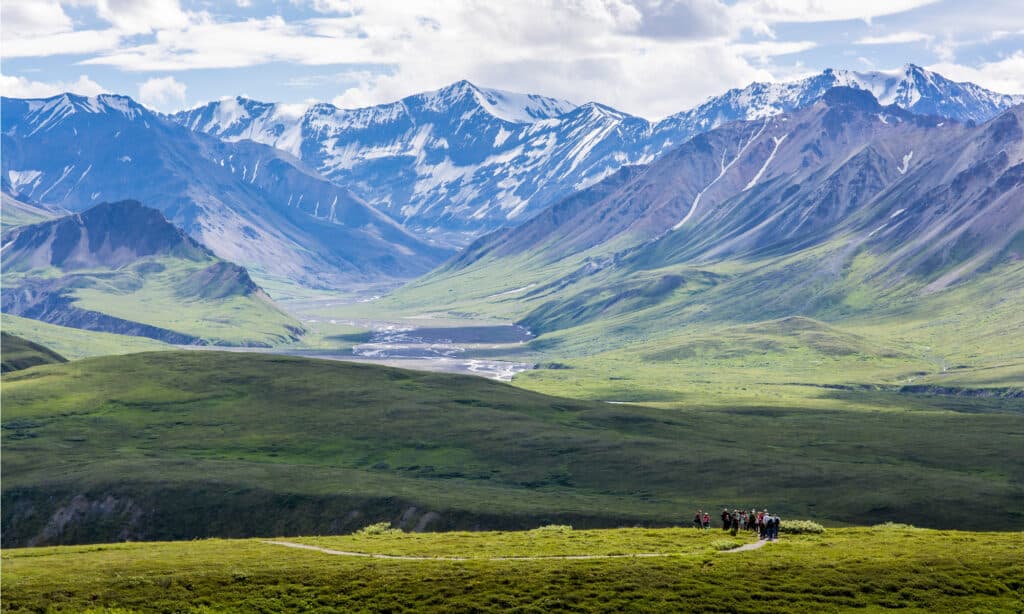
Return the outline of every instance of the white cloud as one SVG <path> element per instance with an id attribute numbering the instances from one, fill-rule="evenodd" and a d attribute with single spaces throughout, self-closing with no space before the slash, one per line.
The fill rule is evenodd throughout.
<path id="1" fill-rule="evenodd" d="M 33 81 L 20 76 L 0 75 L 0 88 L 5 96 L 15 98 L 46 98 L 62 93 L 69 92 L 85 96 L 93 96 L 110 91 L 83 74 L 75 82 L 47 82 Z"/>
<path id="2" fill-rule="evenodd" d="M 144 33 L 171 28 L 184 28 L 194 19 L 201 16 L 197 14 L 190 14 L 182 10 L 178 0 L 76 0 L 80 3 L 93 6 L 98 17 L 109 23 L 120 32 L 129 34 Z"/>
<path id="3" fill-rule="evenodd" d="M 6 23 L 4 24 L 2 53 L 4 58 L 33 57 L 42 57 L 58 55 L 85 54 L 116 50 L 122 36 L 114 30 L 84 30 L 25 37 L 8 36 Z"/>
<path id="4" fill-rule="evenodd" d="M 191 13 L 182 10 L 177 0 L 64 0 L 64 4 L 79 7 L 91 7 L 98 18 L 109 23 L 110 27 L 103 29 L 73 29 L 71 20 L 59 2 L 52 0 L 20 0 L 3 4 L 2 36 L 3 40 L 2 54 L 5 58 L 28 57 L 44 57 L 58 55 L 79 55 L 115 51 L 126 37 L 158 31 L 183 29 L 194 23 L 209 21 L 209 14 L 200 12 Z"/>
<path id="5" fill-rule="evenodd" d="M 969 81 L 997 92 L 1011 94 L 1024 94 L 1024 50 L 1019 50 L 1011 55 L 1000 60 L 981 64 L 977 68 L 954 63 L 941 63 L 930 66 L 928 68 L 956 81 Z"/>
<path id="6" fill-rule="evenodd" d="M 57 0 L 32 0 L 19 2 L 4 2 L 2 9 L 2 18 L 5 37 L 9 34 L 15 34 L 19 36 L 31 36 L 46 35 L 68 31 L 72 30 L 72 22 Z"/>
<path id="7" fill-rule="evenodd" d="M 254 66 L 269 62 L 289 62 L 309 65 L 354 64 L 352 79 L 360 84 L 344 92 L 339 99 L 346 105 L 376 104 L 466 78 L 491 87 L 535 92 L 582 101 L 595 98 L 632 112 L 655 116 L 674 112 L 719 90 L 743 84 L 753 78 L 771 79 L 771 73 L 753 66 L 750 58 L 763 58 L 808 49 L 812 43 L 763 43 L 731 47 L 720 22 L 708 20 L 703 33 L 690 25 L 684 36 L 650 31 L 647 14 L 620 0 L 581 0 L 573 4 L 546 0 L 518 3 L 460 2 L 437 0 L 427 7 L 417 3 L 335 3 L 332 8 L 352 17 L 326 17 L 291 23 L 278 16 L 223 23 L 204 20 L 179 30 L 160 30 L 153 42 L 130 46 L 88 59 L 83 64 L 111 65 L 127 71 L 167 71 Z M 367 72 L 366 65 L 378 67 Z"/>
<path id="8" fill-rule="evenodd" d="M 139 101 L 149 107 L 166 112 L 180 110 L 184 106 L 186 95 L 186 85 L 178 81 L 172 76 L 157 78 L 151 78 L 139 85 Z"/>
<path id="9" fill-rule="evenodd" d="M 901 44 L 930 41 L 933 37 L 922 32 L 908 31 L 898 32 L 886 35 L 865 37 L 855 41 L 855 44 L 862 45 L 878 45 Z"/>
<path id="10" fill-rule="evenodd" d="M 787 0 L 741 0 L 732 7 L 733 18 L 750 26 L 762 30 L 779 23 L 809 23 L 854 20 L 870 21 L 875 18 L 905 12 L 935 3 L 939 0 Z"/>
<path id="11" fill-rule="evenodd" d="M 382 2 L 378 0 L 290 0 L 294 10 L 307 12 L 308 19 L 288 19 L 277 14 L 245 19 L 251 12 L 216 10 L 216 15 L 183 9 L 179 0 L 64 0 L 80 7 L 92 7 L 97 17 L 111 24 L 107 30 L 55 31 L 45 36 L 11 39 L 4 24 L 4 57 L 19 57 L 74 53 L 89 55 L 80 64 L 107 66 L 130 72 L 161 72 L 250 67 L 271 63 L 330 66 L 339 88 L 352 83 L 334 100 L 345 107 L 378 104 L 465 78 L 485 86 L 551 95 L 576 101 L 598 100 L 633 113 L 656 117 L 696 104 L 708 96 L 756 80 L 769 81 L 811 71 L 796 56 L 779 63 L 774 59 L 803 53 L 829 41 L 816 41 L 809 26 L 795 26 L 800 35 L 781 39 L 774 31 L 779 24 L 874 19 L 907 12 L 931 4 L 936 0 L 735 0 L 521 0 L 513 3 L 488 0 L 423 0 L 416 2 Z M 937 26 L 913 25 L 895 26 L 885 23 L 893 34 L 861 38 L 864 45 L 917 41 L 921 31 L 935 34 L 927 43 L 945 61 L 952 62 L 953 37 Z M 939 6 L 905 16 L 910 22 L 934 17 Z M 164 97 L 154 105 L 169 105 L 179 95 L 169 90 Z M 1000 26 L 1011 32 L 1021 27 L 1011 19 Z M 247 6 L 251 0 L 235 0 L 225 5 Z M 189 6 L 215 6 L 207 3 L 185 3 Z M 304 73 L 296 79 L 316 79 Z"/>

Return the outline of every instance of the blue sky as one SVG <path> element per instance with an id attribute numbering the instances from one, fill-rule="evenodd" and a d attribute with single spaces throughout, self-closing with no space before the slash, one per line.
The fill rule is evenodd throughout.
<path id="1" fill-rule="evenodd" d="M 753 81 L 791 80 L 830 67 L 860 70 L 892 70 L 910 62 L 1005 93 L 1024 93 L 1024 13 L 1019 0 L 972 2 L 949 0 L 525 0 L 502 2 L 487 0 L 225 0 L 3 0 L 0 82 L 5 96 L 35 97 L 68 90 L 90 95 L 104 91 L 127 94 L 158 110 L 172 111 L 226 96 L 243 95 L 262 100 L 295 103 L 324 100 L 347 108 L 386 102 L 465 78 L 483 86 L 555 96 L 579 103 L 594 100 L 652 119 L 685 109 L 711 96 Z"/>

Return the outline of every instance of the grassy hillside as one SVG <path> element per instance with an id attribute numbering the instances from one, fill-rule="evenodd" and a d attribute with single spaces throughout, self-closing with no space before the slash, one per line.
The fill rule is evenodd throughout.
<path id="1" fill-rule="evenodd" d="M 428 530 L 477 527 L 522 528 L 564 521 L 583 527 L 675 523 L 698 507 L 768 505 L 790 516 L 810 517 L 832 523 L 869 523 L 896 519 L 939 528 L 1001 529 L 1024 520 L 1024 413 L 1007 399 L 920 395 L 879 392 L 860 410 L 836 411 L 828 404 L 718 406 L 681 411 L 567 400 L 477 378 L 276 356 L 209 352 L 162 352 L 83 360 L 4 375 L 3 536 L 6 545 L 229 536 L 344 532 L 379 519 Z M 823 398 L 842 399 L 852 391 L 821 389 Z"/>
<path id="2" fill-rule="evenodd" d="M 173 346 L 151 339 L 65 327 L 4 313 L 0 315 L 0 326 L 5 331 L 15 335 L 35 340 L 70 359 L 75 359 L 93 356 L 105 356 L 168 349 L 173 349 Z"/>
<path id="3" fill-rule="evenodd" d="M 209 540 L 171 543 L 123 544 L 3 550 L 4 611 L 150 611 L 414 611 L 418 612 L 599 611 L 773 612 L 880 611 L 896 608 L 908 612 L 1017 612 L 1024 601 L 1024 572 L 1019 564 L 1020 533 L 941 532 L 896 526 L 829 530 L 820 535 L 787 536 L 759 550 L 727 554 L 718 550 L 737 542 L 714 530 L 708 534 L 687 529 L 626 529 L 603 531 L 542 530 L 520 533 L 389 534 L 295 540 L 348 551 L 472 558 L 468 561 L 374 560 L 281 547 L 256 540 Z M 648 558 L 492 560 L 488 557 L 527 556 L 547 557 L 570 554 L 667 554 Z"/>
<path id="4" fill-rule="evenodd" d="M 67 359 L 46 347 L 23 338 L 8 333 L 4 331 L 0 335 L 2 342 L 0 349 L 2 356 L 2 372 L 14 371 L 40 365 L 66 362 Z"/>
<path id="5" fill-rule="evenodd" d="M 143 264 L 119 276 L 77 291 L 73 295 L 78 307 L 193 335 L 211 343 L 236 345 L 273 345 L 290 342 L 297 338 L 301 325 L 260 294 L 240 295 L 234 287 L 238 282 L 233 276 L 227 279 L 202 275 L 206 269 L 178 261 L 159 261 L 161 269 L 142 276 L 135 272 L 142 268 L 153 268 Z"/>
<path id="6" fill-rule="evenodd" d="M 851 256 L 841 244 L 827 244 L 789 255 L 648 268 L 623 260 L 562 261 L 551 267 L 540 258 L 484 259 L 465 269 L 438 271 L 373 304 L 338 306 L 318 317 L 407 317 L 427 313 L 476 319 L 503 318 L 521 322 L 539 335 L 527 348 L 539 363 L 571 367 L 525 373 L 516 377 L 515 384 L 544 392 L 579 398 L 656 403 L 675 407 L 736 405 L 821 406 L 845 409 L 848 399 L 834 400 L 836 389 L 899 391 L 908 385 L 967 395 L 1024 395 L 1024 262 L 1014 260 L 940 292 L 909 279 L 898 285 L 874 276 L 876 265 L 867 253 Z M 831 263 L 833 274 L 818 274 L 821 262 Z"/>
<path id="7" fill-rule="evenodd" d="M 279 309 L 261 293 L 242 291 L 237 270 L 212 259 L 197 261 L 165 257 L 148 257 L 122 268 L 113 270 L 103 268 L 79 270 L 67 274 L 55 268 L 35 269 L 28 273 L 8 272 L 3 275 L 5 287 L 14 288 L 25 285 L 57 284 L 61 287 L 53 294 L 65 297 L 68 307 L 60 307 L 61 322 L 80 328 L 105 329 L 111 332 L 124 328 L 133 331 L 132 322 L 151 327 L 134 334 L 161 340 L 162 335 L 178 335 L 203 343 L 233 345 L 275 345 L 296 340 L 302 325 Z"/>

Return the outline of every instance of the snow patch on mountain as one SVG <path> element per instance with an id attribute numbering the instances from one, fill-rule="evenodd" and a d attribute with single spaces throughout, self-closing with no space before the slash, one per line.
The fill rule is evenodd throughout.
<path id="1" fill-rule="evenodd" d="M 748 190 L 755 186 L 761 178 L 774 158 L 781 143 L 785 140 L 788 135 L 784 135 L 780 137 L 771 137 L 774 145 L 772 150 L 765 162 L 744 189 Z"/>
<path id="2" fill-rule="evenodd" d="M 901 175 L 906 174 L 909 167 L 909 164 L 913 156 L 913 150 L 912 150 L 902 157 L 901 165 L 897 169 Z"/>

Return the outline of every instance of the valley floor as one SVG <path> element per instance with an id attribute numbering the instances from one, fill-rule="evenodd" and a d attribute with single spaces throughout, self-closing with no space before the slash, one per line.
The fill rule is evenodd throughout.
<path id="1" fill-rule="evenodd" d="M 496 532 L 409 534 L 393 531 L 368 531 L 351 536 L 289 539 L 315 547 L 416 557 L 461 557 L 467 560 L 388 559 L 335 556 L 320 551 L 282 547 L 261 539 L 116 544 L 4 550 L 3 555 L 3 611 L 145 611 L 494 612 L 609 611 L 776 612 L 879 611 L 897 608 L 907 612 L 1019 612 L 1024 605 L 1024 570 L 1019 564 L 1021 533 L 973 533 L 917 529 L 902 525 L 882 525 L 870 528 L 832 529 L 813 535 L 783 535 L 779 541 L 753 551 L 730 553 L 726 550 L 755 539 L 751 536 L 731 537 L 717 529 L 628 529 L 579 531 L 557 525 L 526 532 Z M 565 560 L 572 555 L 607 557 Z"/>

